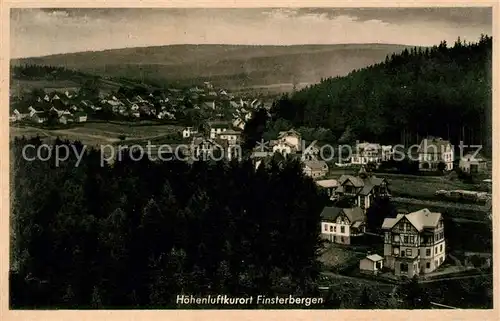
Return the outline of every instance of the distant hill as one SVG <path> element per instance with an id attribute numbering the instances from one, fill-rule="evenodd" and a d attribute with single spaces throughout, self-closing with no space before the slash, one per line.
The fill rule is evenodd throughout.
<path id="1" fill-rule="evenodd" d="M 318 82 L 323 78 L 346 75 L 353 70 L 358 69 L 383 61 L 387 55 L 403 50 L 407 46 L 386 44 L 349 44 L 345 45 L 310 45 L 276 46 L 218 45 L 177 45 L 119 49 L 94 52 L 82 52 L 12 60 L 12 65 L 29 64 L 59 66 L 107 77 L 123 77 L 133 79 L 144 79 L 150 81 L 183 83 L 188 84 L 209 80 L 215 84 L 233 88 L 252 86 L 265 86 L 277 84 L 312 83 Z"/>

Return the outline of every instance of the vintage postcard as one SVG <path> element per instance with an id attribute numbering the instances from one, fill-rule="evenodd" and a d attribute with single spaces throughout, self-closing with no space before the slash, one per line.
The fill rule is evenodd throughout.
<path id="1" fill-rule="evenodd" d="M 306 3 L 271 7 L 267 4 L 239 7 L 221 5 L 126 7 L 119 5 L 24 7 L 18 3 L 7 7 L 8 30 L 5 55 L 4 115 L 6 172 L 4 222 L 9 244 L 5 250 L 5 314 L 10 318 L 38 317 L 41 310 L 66 310 L 68 316 L 83 310 L 116 310 L 120 320 L 143 310 L 155 310 L 158 318 L 168 318 L 181 309 L 188 319 L 207 317 L 212 309 L 239 318 L 232 312 L 273 311 L 278 319 L 287 311 L 308 319 L 401 317 L 424 312 L 437 319 L 496 319 L 494 284 L 493 188 L 494 180 L 494 11 L 493 4 L 428 7 L 314 6 Z"/>

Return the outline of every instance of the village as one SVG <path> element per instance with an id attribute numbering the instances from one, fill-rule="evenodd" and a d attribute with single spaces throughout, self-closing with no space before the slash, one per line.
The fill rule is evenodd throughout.
<path id="1" fill-rule="evenodd" d="M 258 97 L 236 97 L 224 89 L 217 89 L 209 82 L 204 82 L 203 86 L 195 86 L 182 89 L 174 88 L 149 90 L 142 88 L 135 90 L 122 87 L 118 90 L 109 92 L 87 93 L 81 88 L 78 90 L 56 89 L 46 92 L 42 89 L 27 93 L 11 93 L 11 111 L 9 119 L 11 123 L 42 124 L 61 124 L 82 123 L 92 120 L 124 120 L 131 121 L 152 120 L 168 122 L 175 122 L 199 125 L 201 119 L 225 120 L 230 121 L 232 125 L 240 130 L 244 128 L 245 122 L 250 119 L 253 111 L 259 108 L 271 109 L 271 102 Z"/>
<path id="2" fill-rule="evenodd" d="M 461 261 L 448 252 L 453 251 L 447 243 L 443 215 L 439 209 L 444 209 L 453 202 L 467 201 L 473 204 L 482 203 L 491 220 L 491 191 L 437 188 L 424 201 L 415 196 L 411 203 L 401 195 L 392 195 L 392 185 L 396 185 L 401 173 L 375 175 L 379 168 L 394 161 L 395 147 L 381 144 L 357 141 L 352 147 L 353 152 L 347 160 L 337 162 L 320 158 L 321 145 L 316 141 L 306 142 L 298 131 L 292 128 L 280 132 L 273 140 L 257 145 L 250 154 L 256 168 L 266 165 L 270 159 L 296 159 L 302 163 L 304 174 L 312 178 L 329 199 L 329 203 L 321 213 L 321 236 L 327 243 L 323 255 L 326 271 L 333 269 L 339 274 L 339 266 L 343 266 L 343 273 L 358 278 L 375 278 L 389 283 L 415 276 L 426 278 L 477 272 L 477 267 L 471 263 L 471 256 L 480 258 L 481 266 L 491 266 L 491 253 L 465 252 Z M 186 124 L 178 133 L 178 138 L 175 142 L 169 141 L 169 152 L 154 148 L 147 151 L 153 159 L 161 159 L 173 153 L 176 158 L 194 160 L 241 160 L 243 153 L 241 148 L 243 131 L 246 124 L 260 108 L 269 111 L 271 105 L 257 98 L 237 98 L 223 89 L 216 90 L 207 82 L 200 87 L 196 86 L 186 90 L 171 89 L 166 92 L 157 91 L 142 95 L 138 94 L 130 97 L 122 93 L 110 93 L 93 99 L 80 95 L 77 91 L 53 92 L 30 98 L 22 103 L 14 104 L 10 118 L 11 123 L 33 126 L 80 124 L 107 116 L 129 121 L 140 120 L 153 120 L 181 125 Z M 416 156 L 419 171 L 424 174 L 461 172 L 469 175 L 490 176 L 486 159 L 472 153 L 458 155 L 449 141 L 434 137 L 422 138 Z M 411 206 L 398 211 L 395 217 L 388 217 L 379 221 L 379 226 L 369 226 L 367 213 L 372 206 L 381 199 Z M 198 121 L 185 116 L 193 113 L 199 114 Z M 485 178 L 482 183 L 491 186 L 491 179 Z M 432 201 L 440 203 L 436 211 Z M 376 213 L 383 216 L 389 213 Z"/>

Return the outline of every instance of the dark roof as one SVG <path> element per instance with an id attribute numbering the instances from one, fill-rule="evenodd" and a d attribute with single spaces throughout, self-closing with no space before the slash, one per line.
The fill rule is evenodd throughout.
<path id="1" fill-rule="evenodd" d="M 322 212 L 321 215 L 322 219 L 330 220 L 334 221 L 340 214 L 344 214 L 349 220 L 351 224 L 358 221 L 364 221 L 365 216 L 364 215 L 364 210 L 359 207 L 349 208 L 329 207 L 325 207 Z"/>
<path id="2" fill-rule="evenodd" d="M 312 168 L 310 169 L 312 170 L 324 170 L 325 166 L 328 168 L 328 166 L 325 161 L 305 161 L 304 163 L 306 167 Z"/>
<path id="3" fill-rule="evenodd" d="M 325 207 L 322 212 L 320 216 L 324 219 L 331 220 L 335 220 L 342 211 L 342 208 L 334 207 Z"/>
<path id="4" fill-rule="evenodd" d="M 342 175 L 339 180 L 339 192 L 343 191 L 342 185 L 343 186 L 345 182 L 350 181 L 355 187 L 360 188 L 359 195 L 368 195 L 375 186 L 379 186 L 386 180 L 383 178 L 379 178 L 375 176 L 366 176 L 363 180 L 363 178 L 350 175 Z"/>

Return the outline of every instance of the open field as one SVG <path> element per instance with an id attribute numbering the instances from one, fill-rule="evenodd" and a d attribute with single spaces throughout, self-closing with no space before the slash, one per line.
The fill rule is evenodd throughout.
<path id="1" fill-rule="evenodd" d="M 342 269 L 347 267 L 353 264 L 358 261 L 367 254 L 363 252 L 359 252 L 355 251 L 351 248 L 342 247 L 334 244 L 327 244 L 320 258 L 320 262 L 324 264 L 325 268 L 332 269 Z"/>
<path id="2" fill-rule="evenodd" d="M 78 91 L 81 87 L 80 81 L 72 80 L 47 80 L 43 79 L 39 80 L 32 80 L 11 78 L 10 88 L 14 93 L 30 92 L 34 89 L 42 89 L 46 92 L 52 92 L 52 91 L 64 93 L 66 91 Z M 99 88 L 101 92 L 106 94 L 112 91 L 117 91 L 122 84 L 115 82 L 101 79 L 100 82 Z"/>
<path id="3" fill-rule="evenodd" d="M 61 139 L 78 140 L 87 145 L 98 146 L 96 145 L 115 143 L 121 142 L 120 136 L 125 136 L 125 143 L 129 140 L 142 140 L 153 139 L 178 132 L 183 127 L 172 125 L 138 126 L 131 124 L 113 124 L 100 122 L 98 123 L 86 123 L 67 129 L 58 129 L 52 130 L 33 127 L 10 127 L 10 134 L 11 138 L 18 136 L 40 136 L 41 138 L 54 139 L 58 137 Z"/>

